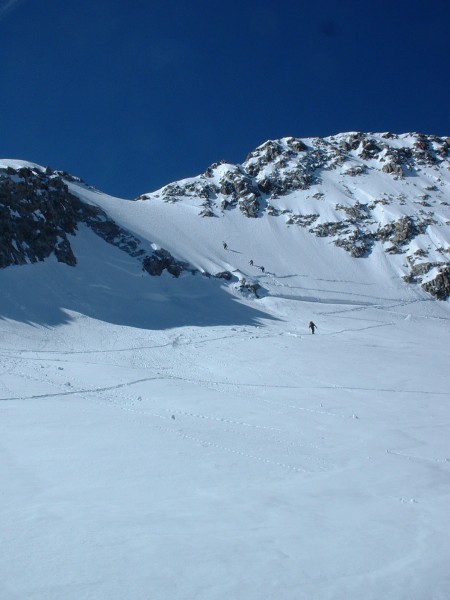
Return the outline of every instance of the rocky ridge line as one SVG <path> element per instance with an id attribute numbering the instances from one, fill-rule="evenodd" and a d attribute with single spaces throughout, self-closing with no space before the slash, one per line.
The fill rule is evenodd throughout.
<path id="1" fill-rule="evenodd" d="M 449 266 L 450 246 L 421 248 L 414 242 L 425 234 L 429 226 L 446 227 L 450 225 L 449 197 L 450 188 L 442 174 L 450 169 L 450 138 L 417 134 L 368 134 L 353 132 L 325 138 L 300 139 L 291 137 L 267 142 L 249 154 L 243 164 L 233 165 L 223 161 L 210 165 L 203 175 L 169 184 L 157 192 L 140 196 L 136 200 L 161 200 L 168 203 L 198 200 L 201 217 L 213 218 L 228 210 L 239 210 L 246 218 L 276 217 L 285 219 L 286 225 L 301 227 L 317 237 L 326 237 L 355 258 L 368 257 L 377 243 L 382 244 L 385 253 L 405 255 L 404 278 L 408 283 L 419 284 L 429 293 L 439 299 L 450 298 Z M 326 188 L 327 174 L 335 172 L 340 176 L 340 193 L 336 201 Z M 371 197 L 365 188 L 374 174 L 383 179 L 386 191 Z M 408 207 L 408 214 L 386 220 L 390 207 L 399 208 Z M 333 221 L 321 216 L 324 205 L 331 206 L 336 217 Z M 286 205 L 295 195 L 297 200 L 295 209 Z M 421 177 L 425 182 L 421 189 L 415 184 Z"/>
<path id="2" fill-rule="evenodd" d="M 58 261 L 74 267 L 77 261 L 68 236 L 76 234 L 79 224 L 84 223 L 95 233 L 107 242 L 115 246 L 141 262 L 143 270 L 152 275 L 161 275 L 165 270 L 177 278 L 183 270 L 189 270 L 187 263 L 177 260 L 165 249 L 156 249 L 151 254 L 144 250 L 140 240 L 120 227 L 98 207 L 84 203 L 76 196 L 70 192 L 64 180 L 81 181 L 62 173 L 48 168 L 43 171 L 36 168 L 23 167 L 18 169 L 8 168 L 0 170 L 0 227 L 2 234 L 0 240 L 0 268 L 43 261 L 54 253 Z"/>

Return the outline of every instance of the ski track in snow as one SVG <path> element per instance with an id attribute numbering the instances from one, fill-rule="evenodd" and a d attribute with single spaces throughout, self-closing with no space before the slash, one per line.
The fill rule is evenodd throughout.
<path id="1" fill-rule="evenodd" d="M 67 385 L 49 381 L 40 377 L 32 377 L 29 373 L 18 371 L 20 377 L 60 388 L 60 391 L 19 397 L 0 398 L 0 401 L 10 401 L 54 398 L 72 396 L 77 396 L 88 401 L 101 402 L 133 416 L 139 426 L 148 426 L 165 434 L 169 434 L 196 446 L 234 455 L 243 459 L 294 472 L 306 474 L 335 470 L 338 466 L 323 445 L 301 442 L 287 438 L 274 437 L 273 432 L 287 434 L 279 428 L 214 416 L 158 406 L 155 411 L 138 409 L 134 405 L 142 403 L 142 396 L 124 395 L 121 391 L 142 383 L 168 379 L 183 381 L 183 377 L 151 377 L 125 382 L 110 386 L 87 389 L 74 380 L 69 384 L 71 389 L 67 391 Z M 229 445 L 219 444 L 199 435 L 200 431 L 194 434 L 180 427 L 180 416 L 186 426 L 186 418 L 198 422 L 212 423 L 228 427 L 217 432 L 217 436 L 223 438 L 230 433 L 233 444 Z M 311 413 L 321 416 L 345 419 L 355 419 L 355 415 L 346 415 L 323 410 L 313 409 L 271 399 L 263 398 L 252 398 L 252 400 L 278 408 Z M 432 458 L 386 449 L 386 454 L 409 460 L 450 466 L 450 459 L 446 457 Z M 337 386 L 317 386 L 303 389 L 336 389 L 411 393 L 411 391 Z M 212 383 L 216 392 L 218 382 L 208 382 L 189 379 L 188 382 L 202 385 Z M 148 419 L 152 420 L 157 419 L 173 424 L 172 428 L 155 423 L 149 423 Z M 235 445 L 237 440 L 251 450 L 246 450 Z M 240 384 L 225 383 L 238 389 Z M 434 392 L 417 391 L 415 393 L 434 394 Z M 282 454 L 284 458 L 277 460 L 274 456 Z M 254 451 L 260 447 L 260 454 Z M 450 395 L 442 391 L 440 395 Z M 17 369 L 17 364 L 10 369 Z"/>
<path id="2" fill-rule="evenodd" d="M 386 388 L 368 388 L 352 386 L 327 385 L 307 386 L 270 385 L 196 379 L 170 375 L 157 375 L 123 382 L 110 386 L 87 388 L 74 379 L 63 384 L 38 376 L 32 376 L 18 367 L 21 358 L 17 357 L 9 369 L 23 378 L 59 388 L 59 391 L 23 396 L 1 397 L 0 401 L 31 400 L 75 396 L 91 401 L 100 401 L 137 417 L 139 424 L 149 426 L 201 447 L 207 447 L 222 452 L 230 453 L 248 460 L 254 461 L 300 473 L 312 473 L 336 468 L 329 456 L 320 457 L 326 448 L 317 444 L 299 442 L 288 438 L 274 437 L 274 432 L 287 434 L 279 428 L 240 421 L 223 417 L 158 406 L 155 411 L 138 409 L 134 405 L 142 403 L 142 396 L 132 396 L 122 393 L 134 386 L 155 381 L 177 381 L 201 386 L 219 393 L 232 387 L 237 393 L 242 389 L 278 389 L 319 390 L 334 389 L 408 394 L 409 393 L 449 395 L 445 392 L 435 392 L 420 390 L 398 390 Z M 185 425 L 187 419 L 197 422 L 214 423 L 222 427 L 220 435 L 229 434 L 241 443 L 244 441 L 252 451 L 247 451 L 235 445 L 222 445 L 198 435 L 179 428 L 181 416 Z M 288 402 L 257 396 L 247 397 L 247 400 L 279 409 L 310 413 L 322 418 L 355 419 L 355 414 L 344 414 L 302 406 Z M 387 450 L 387 454 L 414 460 L 421 460 L 448 464 L 448 458 L 434 459 Z M 165 427 L 155 424 L 143 423 L 149 418 L 173 423 L 175 427 Z M 264 445 L 264 453 L 255 453 L 255 449 Z M 284 459 L 276 460 L 274 454 L 284 454 Z M 315 455 L 305 453 L 305 450 L 315 450 Z M 303 466 L 305 462 L 310 464 L 308 469 Z M 266 454 L 272 446 L 272 454 Z M 265 432 L 272 434 L 260 437 Z M 145 397 L 145 401 L 153 401 Z"/>
<path id="3" fill-rule="evenodd" d="M 450 457 L 439 458 L 427 457 L 400 452 L 387 449 L 386 452 L 389 455 L 401 457 L 406 459 L 410 461 L 423 461 L 427 463 L 443 464 L 450 468 Z"/>
<path id="4" fill-rule="evenodd" d="M 86 394 L 106 392 L 129 387 L 145 382 L 160 380 L 167 380 L 180 381 L 194 384 L 219 391 L 219 386 L 226 388 L 234 388 L 238 390 L 242 388 L 267 389 L 281 389 L 305 391 L 318 390 L 332 390 L 365 391 L 400 394 L 416 394 L 449 396 L 450 392 L 444 392 L 429 390 L 385 388 L 381 387 L 348 386 L 336 384 L 310 385 L 294 385 L 259 383 L 206 380 L 167 374 L 158 374 L 153 376 L 127 381 L 110 386 L 87 388 L 80 387 L 79 389 L 55 393 L 47 393 L 25 396 L 1 397 L 0 401 L 23 400 L 39 399 L 49 397 L 73 395 L 79 393 Z M 352 418 L 352 415 L 341 415 L 327 411 L 312 409 L 299 406 L 280 403 L 270 400 L 264 399 L 265 402 L 270 402 L 298 410 L 303 410 L 336 417 L 347 418 Z M 15 356 L 16 361 L 3 372 L 9 373 L 15 370 L 20 360 L 42 361 L 43 359 L 26 357 L 26 358 Z M 31 378 L 30 374 L 21 371 L 20 375 L 25 378 Z M 105 363 L 86 363 L 90 365 L 101 365 L 105 367 Z M 65 362 L 53 358 L 51 362 Z M 37 377 L 37 381 L 46 382 L 46 380 Z M 114 366 L 108 362 L 106 366 Z"/>
<path id="5" fill-rule="evenodd" d="M 152 377 L 126 382 L 112 386 L 87 389 L 74 380 L 70 383 L 70 391 L 67 390 L 67 384 L 60 384 L 38 377 L 32 377 L 29 373 L 17 372 L 20 376 L 26 379 L 59 387 L 61 391 L 34 395 L 25 397 L 0 398 L 1 401 L 44 399 L 72 396 L 77 396 L 86 400 L 98 402 L 106 393 L 106 398 L 102 401 L 115 408 L 139 417 L 162 419 L 169 422 L 173 421 L 171 417 L 176 415 L 199 421 L 212 422 L 221 425 L 234 426 L 234 430 L 221 429 L 222 435 L 227 432 L 237 437 L 240 441 L 247 440 L 247 445 L 253 449 L 258 446 L 270 444 L 276 447 L 276 451 L 285 454 L 286 458 L 295 458 L 292 454 L 293 449 L 307 449 L 321 450 L 317 444 L 306 444 L 268 436 L 258 438 L 242 432 L 242 428 L 249 430 L 255 430 L 259 433 L 266 432 L 282 432 L 279 428 L 238 421 L 227 418 L 195 413 L 160 407 L 156 410 L 166 413 L 165 415 L 155 412 L 137 409 L 129 405 L 140 401 L 138 398 L 116 393 L 121 390 L 135 385 L 160 379 L 172 379 L 183 381 L 182 377 Z M 283 461 L 275 460 L 271 457 L 242 450 L 234 446 L 224 446 L 185 431 L 178 428 L 179 420 L 177 420 L 176 426 L 172 428 L 155 425 L 150 425 L 161 431 L 176 435 L 182 439 L 199 445 L 208 447 L 272 466 L 284 468 L 294 472 L 311 473 L 330 468 L 329 464 L 323 458 L 303 453 L 296 458 L 302 462 L 313 462 L 317 466 L 313 469 L 308 469 Z M 310 411 L 322 414 L 328 414 L 324 411 Z M 294 408 L 287 404 L 283 407 Z M 143 424 L 142 420 L 138 420 L 139 424 Z"/>
<path id="6" fill-rule="evenodd" d="M 237 393 L 244 389 L 253 390 L 263 389 L 268 390 L 287 389 L 303 391 L 332 390 L 360 391 L 395 394 L 450 395 L 446 392 L 411 389 L 399 389 L 380 387 L 347 386 L 333 384 L 311 385 L 292 385 L 209 380 L 166 373 L 159 373 L 152 376 L 125 381 L 111 386 L 102 386 L 87 388 L 79 383 L 71 382 L 69 391 L 66 384 L 57 392 L 18 396 L 9 395 L 2 397 L 0 401 L 40 399 L 73 396 L 90 398 L 94 395 L 116 394 L 122 390 L 129 389 L 133 386 L 154 381 L 176 381 L 196 385 L 219 392 L 234 389 Z M 21 361 L 36 361 L 70 362 L 70 357 L 76 355 L 91 355 L 95 354 L 115 356 L 121 353 L 140 353 L 154 350 L 186 348 L 188 350 L 205 344 L 216 343 L 244 334 L 246 339 L 263 339 L 288 333 L 284 331 L 277 334 L 243 328 L 234 330 L 230 335 L 210 336 L 206 339 L 192 338 L 183 334 L 177 334 L 173 339 L 157 344 L 120 347 L 109 349 L 66 350 L 41 348 L 37 350 L 20 349 L 13 351 L 3 348 L 1 354 L 9 363 L 8 372 L 16 371 Z M 168 408 L 158 408 L 159 412 L 137 410 L 124 404 L 133 401 L 132 397 L 121 395 L 116 400 L 120 409 L 148 418 L 169 419 L 171 415 L 196 420 L 231 426 L 241 430 L 239 436 L 243 439 L 242 429 L 275 431 L 280 432 L 279 428 L 264 426 L 226 418 Z M 267 397 L 252 396 L 251 400 L 261 405 L 267 405 L 279 409 L 304 412 L 327 418 L 354 419 L 354 414 L 343 414 L 321 409 L 307 407 Z M 255 460 L 306 472 L 306 469 L 241 450 L 235 447 L 222 446 L 189 433 L 177 431 L 180 438 Z M 353 329 L 349 328 L 323 334 L 321 336 L 334 336 L 344 333 L 361 332 L 370 329 L 395 325 L 391 320 Z M 304 448 L 308 446 L 292 440 L 282 440 L 272 437 L 263 441 L 292 448 Z M 418 302 L 410 301 L 388 306 L 371 306 L 389 311 L 395 306 L 404 306 Z M 366 306 L 349 309 L 351 312 L 366 310 Z M 331 311 L 322 315 L 340 314 L 344 311 Z M 25 378 L 30 378 L 29 373 L 21 371 L 20 375 Z M 97 363 L 89 362 L 90 365 L 106 366 L 104 362 Z M 40 383 L 49 383 L 45 379 L 36 377 Z M 309 445 L 317 450 L 321 449 L 317 444 Z M 174 428 L 166 428 L 166 431 L 174 432 Z M 311 457 L 301 456 L 302 460 L 307 460 Z M 255 439 L 251 438 L 249 444 L 255 443 Z M 54 358 L 44 358 L 50 355 L 55 355 Z M 160 415 L 161 411 L 169 416 Z M 320 468 L 325 468 L 323 463 Z"/>

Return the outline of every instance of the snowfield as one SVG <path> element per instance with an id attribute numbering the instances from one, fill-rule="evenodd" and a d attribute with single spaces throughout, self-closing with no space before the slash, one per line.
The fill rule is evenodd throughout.
<path id="1" fill-rule="evenodd" d="M 246 296 L 225 281 L 196 275 L 149 277 L 137 261 L 81 226 L 71 243 L 79 263 L 74 268 L 50 259 L 42 263 L 0 269 L 0 599 L 7 600 L 450 600 L 450 481 L 449 302 L 438 302 L 419 288 L 401 281 L 402 256 L 390 257 L 376 247 L 368 259 L 355 259 L 328 242 L 274 219 L 243 219 L 230 212 L 219 219 L 199 219 L 198 208 L 182 203 L 170 207 L 156 200 L 133 202 L 115 199 L 75 183 L 71 187 L 87 201 L 103 207 L 119 223 L 149 244 L 160 245 L 197 268 L 212 273 L 227 269 L 262 285 L 260 297 Z M 307 329 L 311 319 L 319 326 L 314 336 Z"/>

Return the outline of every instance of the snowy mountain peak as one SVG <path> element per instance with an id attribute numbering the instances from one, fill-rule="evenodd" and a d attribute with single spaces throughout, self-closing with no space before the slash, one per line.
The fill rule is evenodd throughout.
<path id="1" fill-rule="evenodd" d="M 274 262 L 273 252 L 267 250 L 275 247 L 283 262 L 296 269 L 296 253 L 309 255 L 314 247 L 313 264 L 327 263 L 330 246 L 335 248 L 332 260 L 343 261 L 345 254 L 365 265 L 365 271 L 373 271 L 374 266 L 393 272 L 406 283 L 418 286 L 440 300 L 450 297 L 450 138 L 414 133 L 405 134 L 348 132 L 324 138 L 284 138 L 265 142 L 249 153 L 243 164 L 213 163 L 203 174 L 169 184 L 156 192 L 144 194 L 131 203 L 99 193 L 69 174 L 21 161 L 1 161 L 0 166 L 0 217 L 4 233 L 0 245 L 0 266 L 41 261 L 52 254 L 72 267 L 78 262 L 70 244 L 81 224 L 138 260 L 144 270 L 153 275 L 166 271 L 178 277 L 184 271 L 216 275 L 243 290 L 271 294 L 266 282 L 262 282 L 248 266 L 256 251 L 261 257 L 258 264 Z M 246 260 L 217 253 L 218 240 L 230 240 L 242 246 Z M 380 262 L 380 251 L 386 263 Z"/>
<path id="2" fill-rule="evenodd" d="M 234 165 L 224 162 L 214 163 L 201 175 L 167 185 L 157 192 L 140 196 L 138 200 L 163 201 L 170 204 L 181 202 L 197 206 L 201 217 L 221 217 L 225 211 L 239 210 L 244 218 L 279 218 L 289 226 L 294 225 L 318 237 L 324 237 L 356 258 L 368 258 L 376 244 L 381 244 L 386 253 L 403 255 L 402 275 L 408 283 L 421 283 L 426 290 L 442 300 L 450 295 L 450 284 L 448 279 L 449 257 L 450 138 L 414 133 L 403 134 L 350 132 L 324 138 L 285 138 L 265 142 L 250 153 L 242 164 Z"/>

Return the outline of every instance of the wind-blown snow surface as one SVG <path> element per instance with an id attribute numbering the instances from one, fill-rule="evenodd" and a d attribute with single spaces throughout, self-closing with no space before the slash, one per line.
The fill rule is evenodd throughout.
<path id="1" fill-rule="evenodd" d="M 448 363 L 449 305 L 400 280 L 394 261 L 375 248 L 369 260 L 355 260 L 333 245 L 272 219 L 240 219 L 227 212 L 222 219 L 199 220 L 196 208 L 179 204 L 168 213 L 162 202 L 125 202 L 73 184 L 81 196 L 100 205 L 124 227 L 208 272 L 227 270 L 256 279 L 266 290 L 262 298 L 246 298 L 219 281 L 196 275 L 150 277 L 142 273 L 138 262 L 83 228 L 71 242 L 79 263 L 75 268 L 52 261 L 0 271 L 0 541 L 0 598 L 7 600 L 303 600 L 448 600 L 450 587 L 450 476 Z M 247 265 L 250 258 L 267 269 L 263 274 Z M 319 326 L 313 337 L 306 328 L 310 318 Z"/>

